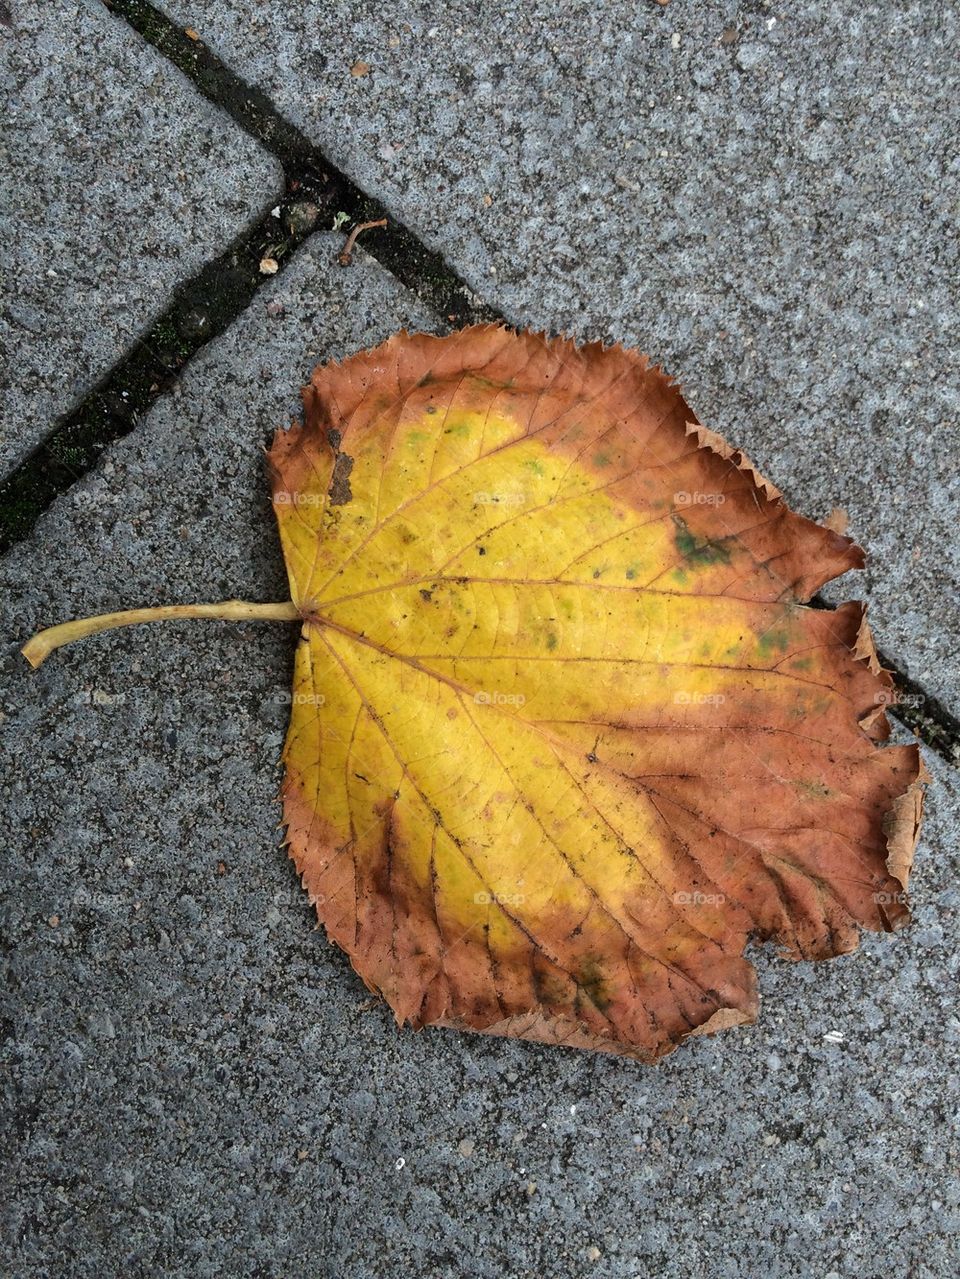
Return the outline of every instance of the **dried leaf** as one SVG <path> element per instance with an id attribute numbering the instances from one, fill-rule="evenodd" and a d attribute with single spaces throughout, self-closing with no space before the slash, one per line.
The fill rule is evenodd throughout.
<path id="1" fill-rule="evenodd" d="M 849 526 L 849 516 L 846 510 L 838 507 L 833 507 L 830 513 L 823 522 L 825 527 L 841 535 L 846 533 Z"/>
<path id="2" fill-rule="evenodd" d="M 755 1019 L 756 973 L 742 955 L 749 937 L 775 940 L 789 958 L 822 959 L 855 949 L 861 927 L 888 931 L 908 919 L 904 894 L 918 828 L 923 774 L 916 747 L 880 748 L 891 681 L 878 664 L 859 603 L 832 612 L 803 606 L 824 582 L 864 561 L 853 541 L 794 514 L 743 456 L 698 424 L 673 383 L 637 353 L 479 326 L 445 338 L 401 334 L 378 349 L 317 370 L 305 392 L 305 424 L 277 434 L 271 450 L 273 493 L 294 604 L 302 618 L 282 794 L 289 849 L 324 927 L 372 990 L 383 992 L 400 1022 L 451 1026 L 658 1059 L 685 1038 Z"/>

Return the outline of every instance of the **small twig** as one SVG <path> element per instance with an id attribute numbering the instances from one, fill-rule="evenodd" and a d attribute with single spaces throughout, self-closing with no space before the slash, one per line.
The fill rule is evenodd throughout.
<path id="1" fill-rule="evenodd" d="M 384 227 L 388 226 L 387 217 L 377 220 L 369 221 L 355 225 L 348 236 L 345 246 L 337 258 L 338 264 L 345 267 L 351 265 L 353 251 L 358 235 L 364 231 L 371 229 Z"/>

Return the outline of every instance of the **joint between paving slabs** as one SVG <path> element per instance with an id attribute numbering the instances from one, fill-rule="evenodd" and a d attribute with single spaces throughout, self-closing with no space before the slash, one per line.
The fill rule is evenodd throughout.
<path id="1" fill-rule="evenodd" d="M 353 225 L 389 222 L 385 231 L 364 234 L 363 249 L 453 327 L 504 319 L 500 311 L 475 295 L 438 253 L 424 245 L 419 238 L 337 168 L 297 127 L 285 119 L 266 95 L 225 66 L 194 33 L 177 26 L 145 0 L 104 0 L 111 13 L 123 20 L 190 79 L 196 89 L 276 157 L 283 168 L 289 192 L 299 192 L 301 202 L 318 206 L 321 213 L 311 230 L 330 229 L 338 214 L 346 215 L 345 236 Z"/>

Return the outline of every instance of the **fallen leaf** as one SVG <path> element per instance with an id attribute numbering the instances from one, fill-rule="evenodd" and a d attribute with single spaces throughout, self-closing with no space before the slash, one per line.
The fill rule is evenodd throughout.
<path id="1" fill-rule="evenodd" d="M 320 919 L 370 989 L 384 993 L 401 1024 L 436 1024 L 658 1059 L 687 1037 L 755 1020 L 756 974 L 742 954 L 750 937 L 775 940 L 790 959 L 823 959 L 855 949 L 861 929 L 892 930 L 909 918 L 903 894 L 917 837 L 924 772 L 915 746 L 880 749 L 891 680 L 878 666 L 860 603 L 829 611 L 803 605 L 824 582 L 864 562 L 854 542 L 793 513 L 744 456 L 698 423 L 673 383 L 637 353 L 479 326 L 445 338 L 400 334 L 376 350 L 317 369 L 304 393 L 305 424 L 277 434 L 270 453 L 275 506 L 294 604 L 303 619 L 282 788 L 288 847 Z"/>
<path id="2" fill-rule="evenodd" d="M 72 639 L 155 618 L 209 617 L 299 622 L 282 800 L 289 850 L 321 921 L 371 990 L 385 995 L 400 1023 L 460 1028 L 658 1059 L 685 1039 L 756 1019 L 756 974 L 742 953 L 750 939 L 773 940 L 790 959 L 823 959 L 855 949 L 861 928 L 890 931 L 908 921 L 905 893 L 919 830 L 925 774 L 916 746 L 883 747 L 893 682 L 879 664 L 860 603 L 817 609 L 805 604 L 823 583 L 864 561 L 852 540 L 794 514 L 744 455 L 697 422 L 674 383 L 638 353 L 481 325 L 443 338 L 402 333 L 375 350 L 317 369 L 304 393 L 305 423 L 277 433 L 270 451 L 273 498 L 293 599 L 272 605 L 234 601 L 134 610 L 64 624 L 37 635 L 22 650 L 33 665 Z"/>

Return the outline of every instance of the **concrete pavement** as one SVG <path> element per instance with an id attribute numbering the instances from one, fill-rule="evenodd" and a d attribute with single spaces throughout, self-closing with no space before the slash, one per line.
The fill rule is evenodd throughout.
<path id="1" fill-rule="evenodd" d="M 132 1275 L 596 1279 L 946 1277 L 958 1270 L 957 882 L 960 793 L 956 768 L 927 753 L 935 779 L 911 888 L 914 926 L 826 965 L 791 965 L 757 952 L 763 1003 L 759 1025 L 692 1042 L 659 1067 L 445 1032 L 401 1033 L 318 930 L 279 842 L 277 788 L 294 641 L 285 624 L 180 623 L 114 632 L 61 652 L 32 674 L 17 649 L 37 626 L 124 605 L 287 595 L 263 470 L 262 445 L 298 409 L 298 389 L 315 363 L 374 344 L 401 326 L 443 331 L 446 321 L 361 251 L 348 271 L 334 264 L 343 234 L 314 236 L 221 337 L 204 348 L 136 429 L 50 507 L 32 535 L 0 561 L 4 871 L 4 1273 L 26 1277 Z M 808 515 L 845 505 L 876 560 L 867 579 L 878 629 L 894 659 L 956 702 L 951 344 L 957 296 L 941 219 L 954 190 L 945 132 L 956 125 L 949 7 L 817 6 L 798 18 L 767 5 L 443 8 L 296 5 L 165 4 L 245 74 L 347 170 L 443 251 L 465 278 L 511 318 L 638 342 L 682 376 L 703 419 L 742 444 Z M 247 211 L 276 171 L 230 124 L 196 182 L 218 191 L 254 156 Z M 74 7 L 102 25 L 101 65 L 129 66 L 130 29 L 95 3 Z M 144 299 L 155 269 L 136 249 L 143 225 L 110 221 Z M 180 139 L 210 128 L 211 113 L 190 91 L 168 103 Z M 230 228 L 210 219 L 188 236 L 191 263 L 219 249 Z M 128 76 L 121 88 L 131 110 L 162 111 L 169 97 Z M 139 126 L 127 114 L 117 136 L 136 153 Z"/>

